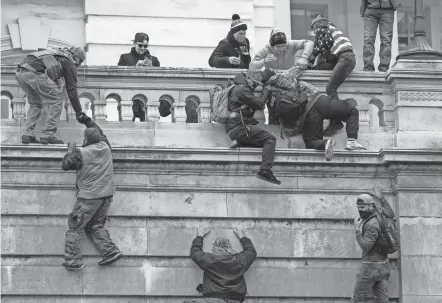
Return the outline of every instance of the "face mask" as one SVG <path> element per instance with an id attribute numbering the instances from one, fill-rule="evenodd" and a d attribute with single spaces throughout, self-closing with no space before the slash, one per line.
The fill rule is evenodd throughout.
<path id="1" fill-rule="evenodd" d="M 371 210 L 363 211 L 359 210 L 360 217 L 363 219 L 367 219 L 373 212 Z"/>

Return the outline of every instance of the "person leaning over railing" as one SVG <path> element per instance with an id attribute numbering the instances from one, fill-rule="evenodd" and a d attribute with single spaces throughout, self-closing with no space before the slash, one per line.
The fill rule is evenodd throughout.
<path id="1" fill-rule="evenodd" d="M 160 67 L 160 63 L 157 57 L 151 55 L 148 49 L 149 37 L 146 33 L 141 32 L 136 34 L 132 44 L 134 45 L 131 49 L 130 53 L 122 54 L 119 59 L 118 66 L 135 66 L 156 67 Z"/>

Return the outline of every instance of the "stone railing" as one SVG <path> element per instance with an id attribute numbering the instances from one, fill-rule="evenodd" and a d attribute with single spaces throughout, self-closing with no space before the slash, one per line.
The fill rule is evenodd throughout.
<path id="1" fill-rule="evenodd" d="M 226 86 L 229 79 L 233 79 L 236 74 L 244 71 L 224 69 L 143 68 L 104 66 L 85 66 L 78 69 L 78 90 L 85 110 L 98 122 L 105 127 L 133 128 L 133 112 L 132 107 L 134 100 L 138 100 L 144 109 L 145 121 L 154 123 L 160 120 L 159 109 L 160 101 L 168 101 L 171 105 L 171 120 L 173 124 L 192 123 L 203 125 L 211 124 L 210 116 L 211 108 L 209 89 L 219 84 Z M 361 137 L 368 133 L 367 141 L 384 136 L 382 144 L 365 143 L 376 148 L 387 147 L 436 147 L 440 141 L 440 132 L 434 127 L 433 122 L 442 118 L 442 82 L 441 61 L 408 60 L 398 60 L 387 74 L 372 72 L 352 72 L 339 89 L 339 97 L 343 99 L 350 97 L 357 99 L 360 116 Z M 15 76 L 15 66 L 2 65 L 1 73 L 2 87 L 2 98 L 9 98 L 11 102 L 13 117 L 3 124 L 11 125 L 24 119 L 26 114 L 26 106 L 24 93 L 18 86 Z M 331 71 L 305 71 L 301 78 L 324 91 Z M 66 106 L 61 118 L 71 125 L 76 124 L 75 116 L 69 101 Z M 258 120 L 265 120 L 262 113 Z"/>

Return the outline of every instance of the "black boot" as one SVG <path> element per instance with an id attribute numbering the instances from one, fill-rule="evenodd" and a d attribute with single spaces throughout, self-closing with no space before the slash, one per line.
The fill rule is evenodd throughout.
<path id="1" fill-rule="evenodd" d="M 272 171 L 270 170 L 265 170 L 261 169 L 257 174 L 257 178 L 261 179 L 262 180 L 275 184 L 280 185 L 281 183 L 281 181 L 280 181 L 274 176 Z"/>
<path id="2" fill-rule="evenodd" d="M 38 143 L 40 143 L 34 136 L 24 135 L 23 134 L 21 140 L 23 144 Z"/>

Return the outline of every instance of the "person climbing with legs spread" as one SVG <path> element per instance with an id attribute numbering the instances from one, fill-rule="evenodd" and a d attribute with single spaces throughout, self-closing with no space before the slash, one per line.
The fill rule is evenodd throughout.
<path id="1" fill-rule="evenodd" d="M 262 110 L 269 95 L 269 90 L 264 89 L 259 98 L 254 95 L 254 91 L 258 85 L 263 85 L 271 76 L 261 74 L 261 70 L 250 70 L 246 73 L 240 73 L 234 79 L 234 86 L 229 94 L 228 101 L 228 109 L 231 113 L 226 122 L 226 131 L 232 141 L 231 149 L 239 146 L 250 147 L 263 147 L 261 168 L 257 174 L 258 178 L 278 185 L 282 183 L 273 175 L 272 169 L 274 162 L 276 139 L 273 135 L 257 126 L 258 122 L 253 117 L 256 110 Z"/>
<path id="2" fill-rule="evenodd" d="M 359 126 L 359 112 L 356 107 L 358 103 L 353 99 L 339 100 L 322 94 L 315 86 L 303 81 L 298 81 L 293 78 L 285 78 L 293 73 L 290 70 L 282 74 L 277 74 L 269 79 L 266 83 L 265 88 L 271 90 L 272 105 L 274 116 L 281 120 L 281 137 L 283 128 L 286 128 L 286 134 L 292 136 L 301 132 L 306 148 L 310 148 L 325 151 L 325 157 L 329 162 L 333 157 L 336 140 L 323 140 L 323 121 L 326 119 L 333 119 L 337 121 L 346 121 L 347 138 L 346 149 L 349 150 L 366 149 L 361 145 L 357 141 Z"/>
<path id="3" fill-rule="evenodd" d="M 56 138 L 57 124 L 61 114 L 64 102 L 66 99 L 66 91 L 75 113 L 77 121 L 83 124 L 86 115 L 82 110 L 78 95 L 77 86 L 77 67 L 80 66 L 85 59 L 85 53 L 83 49 L 79 47 L 74 46 L 70 48 L 50 49 L 30 53 L 17 67 L 16 76 L 19 85 L 25 93 L 29 107 L 26 117 L 26 123 L 21 140 L 23 144 L 35 143 L 50 144 L 63 144 L 63 141 Z M 49 103 L 49 107 L 46 120 L 41 134 L 40 141 L 36 140 L 34 129 L 39 118 L 45 101 Z"/>
<path id="4" fill-rule="evenodd" d="M 312 20 L 311 27 L 315 34 L 315 42 L 311 58 L 313 60 L 319 56 L 326 60 L 327 69 L 332 68 L 332 73 L 326 86 L 326 91 L 327 95 L 334 99 L 339 99 L 337 90 L 356 66 L 356 61 L 351 42 L 337 27 L 320 15 L 318 15 Z M 343 122 L 330 120 L 330 122 L 327 128 L 324 132 L 324 136 L 333 136 L 338 131 L 344 127 Z M 312 69 L 321 69 L 318 65 Z"/>
<path id="5" fill-rule="evenodd" d="M 90 237 L 93 242 L 99 249 L 103 258 L 98 264 L 100 266 L 110 265 L 119 259 L 123 256 L 119 249 L 112 241 L 108 232 L 104 227 L 107 219 L 107 214 L 112 202 L 115 191 L 113 176 L 113 167 L 110 143 L 99 127 L 87 116 L 84 123 L 87 127 L 84 132 L 84 143 L 82 147 L 76 147 L 74 142 L 70 142 L 68 146 L 68 153 L 63 157 L 62 164 L 63 171 L 76 170 L 77 174 L 77 200 L 72 211 L 69 215 L 68 224 L 69 229 L 66 233 L 65 256 L 65 261 L 62 265 L 69 270 L 79 270 L 84 267 L 81 254 L 80 245 L 84 232 Z"/>

